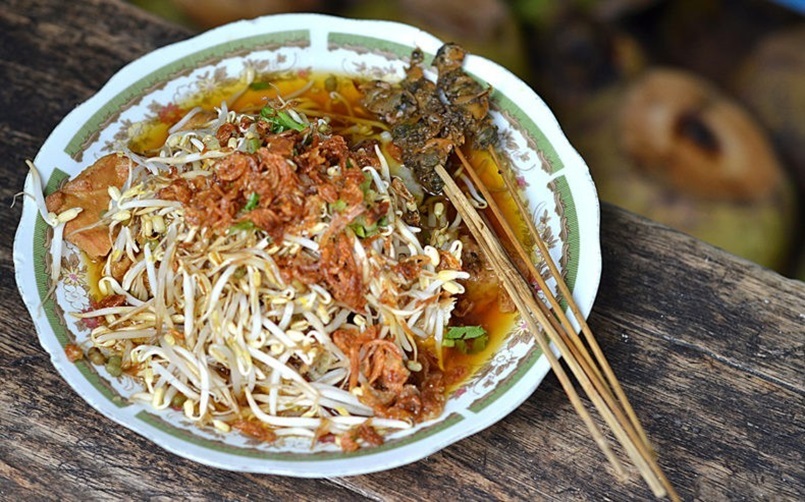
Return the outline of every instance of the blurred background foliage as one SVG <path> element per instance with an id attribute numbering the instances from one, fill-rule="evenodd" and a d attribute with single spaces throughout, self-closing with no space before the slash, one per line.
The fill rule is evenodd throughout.
<path id="1" fill-rule="evenodd" d="M 318 12 L 356 18 L 396 20 L 421 27 L 442 39 L 460 43 L 474 53 L 493 59 L 523 78 L 552 107 L 569 138 L 590 167 L 602 199 L 678 229 L 789 276 L 805 279 L 805 1 L 731 0 L 345 0 L 132 0 L 137 5 L 198 32 L 237 19 L 282 12 Z"/>

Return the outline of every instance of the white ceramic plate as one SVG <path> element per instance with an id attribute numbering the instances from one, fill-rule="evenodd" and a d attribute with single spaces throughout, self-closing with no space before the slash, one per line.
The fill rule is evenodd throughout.
<path id="1" fill-rule="evenodd" d="M 14 249 L 17 284 L 34 322 L 42 346 L 50 353 L 54 366 L 85 401 L 114 421 L 133 430 L 170 451 L 205 464 L 232 470 L 310 477 L 350 475 L 382 470 L 413 462 L 497 422 L 530 396 L 550 368 L 520 321 L 486 363 L 450 396 L 442 417 L 389 437 L 385 445 L 344 454 L 333 445 L 321 445 L 311 450 L 308 441 L 287 441 L 274 444 L 258 443 L 238 434 L 194 427 L 179 411 L 158 411 L 127 399 L 138 387 L 132 380 L 111 378 L 101 367 L 67 361 L 63 347 L 87 340 L 88 329 L 68 314 L 88 307 L 86 268 L 76 252 L 66 254 L 54 297 L 48 297 L 50 232 L 30 198 L 26 198 Z M 369 78 L 401 79 L 412 48 L 420 46 L 430 59 L 443 42 L 413 27 L 389 22 L 351 20 L 305 14 L 272 16 L 231 24 L 148 54 L 123 68 L 93 97 L 70 113 L 50 135 L 35 159 L 48 193 L 129 137 L 138 123 L 177 112 L 176 105 L 205 90 L 237 81 L 245 71 L 290 73 L 315 71 Z M 599 203 L 586 165 L 566 140 L 550 110 L 526 85 L 502 67 L 482 58 L 470 56 L 464 66 L 469 73 L 493 87 L 493 116 L 501 131 L 501 147 L 513 166 L 536 219 L 555 239 L 552 255 L 559 263 L 584 315 L 589 314 L 600 280 Z M 26 180 L 26 192 L 32 193 L 32 176 Z"/>

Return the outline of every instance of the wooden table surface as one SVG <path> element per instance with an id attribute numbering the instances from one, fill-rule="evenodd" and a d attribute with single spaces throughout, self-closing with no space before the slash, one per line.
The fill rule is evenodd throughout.
<path id="1" fill-rule="evenodd" d="M 51 366 L 17 292 L 13 274 L 12 243 L 21 207 L 8 208 L 14 194 L 21 190 L 26 172 L 24 159 L 33 158 L 50 131 L 72 108 L 92 95 L 120 66 L 153 49 L 189 37 L 189 33 L 118 1 L 4 0 L 0 6 L 0 181 L 5 210 L 1 211 L 0 261 L 0 446 L 0 500 L 139 498 L 143 499 L 315 499 L 430 499 L 647 500 L 652 495 L 634 472 L 625 482 L 617 482 L 553 375 L 513 414 L 484 431 L 413 464 L 382 473 L 353 477 L 311 480 L 220 471 L 176 456 L 102 417 L 72 391 Z M 805 283 L 790 280 L 669 229 L 606 204 L 602 209 L 603 278 L 589 322 L 660 455 L 660 464 L 685 500 L 805 500 Z"/>

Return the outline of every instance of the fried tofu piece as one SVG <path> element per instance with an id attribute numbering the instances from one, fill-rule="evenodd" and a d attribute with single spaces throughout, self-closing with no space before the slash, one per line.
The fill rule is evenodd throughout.
<path id="1" fill-rule="evenodd" d="M 75 230 L 95 224 L 107 209 L 110 201 L 108 190 L 110 186 L 121 188 L 128 176 L 131 161 L 126 157 L 116 154 L 110 154 L 99 159 L 93 164 L 67 183 L 60 190 L 46 197 L 46 204 L 48 211 L 58 213 L 71 208 L 80 207 L 84 210 L 74 219 L 68 222 L 65 227 L 65 239 L 74 244 L 92 258 L 105 257 L 109 252 L 112 244 L 108 229 L 104 226 L 76 232 Z"/>

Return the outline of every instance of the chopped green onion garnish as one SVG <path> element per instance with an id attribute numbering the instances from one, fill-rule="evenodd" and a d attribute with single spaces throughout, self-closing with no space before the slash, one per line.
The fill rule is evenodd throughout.
<path id="1" fill-rule="evenodd" d="M 249 220 L 243 220 L 234 224 L 229 228 L 228 233 L 230 235 L 238 231 L 247 231 L 252 230 L 256 228 L 256 226 L 253 221 Z"/>
<path id="2" fill-rule="evenodd" d="M 260 195 L 255 192 L 253 192 L 249 197 L 249 198 L 246 204 L 243 209 L 245 211 L 250 211 L 258 207 L 259 201 L 259 196 Z"/>
<path id="3" fill-rule="evenodd" d="M 371 175 L 367 172 L 364 172 L 364 180 L 359 186 L 359 187 L 364 194 L 365 195 L 367 194 L 371 185 L 373 180 Z"/>
<path id="4" fill-rule="evenodd" d="M 250 138 L 245 141 L 245 149 L 247 153 L 255 153 L 262 145 L 262 141 L 258 138 Z"/>
<path id="5" fill-rule="evenodd" d="M 340 212 L 346 209 L 347 205 L 346 203 L 343 199 L 339 199 L 334 202 L 330 204 L 329 205 L 331 213 L 334 212 Z"/>
<path id="6" fill-rule="evenodd" d="M 267 106 L 262 108 L 260 113 L 264 120 L 265 120 L 271 124 L 270 132 L 275 133 L 279 133 L 288 130 L 303 131 L 306 127 L 306 125 L 296 122 L 286 111 L 278 111 L 271 107 Z"/>
<path id="7" fill-rule="evenodd" d="M 455 326 L 449 328 L 444 337 L 442 345 L 446 347 L 454 347 L 464 353 L 474 354 L 484 350 L 488 344 L 488 335 L 485 329 L 480 326 Z"/>

